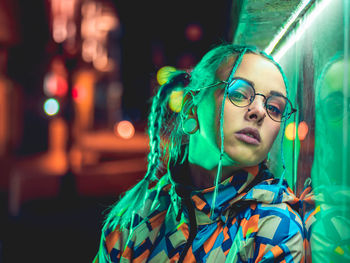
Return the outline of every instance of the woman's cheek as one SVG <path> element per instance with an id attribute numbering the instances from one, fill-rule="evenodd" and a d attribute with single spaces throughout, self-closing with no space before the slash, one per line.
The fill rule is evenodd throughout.
<path id="1" fill-rule="evenodd" d="M 272 145 L 277 137 L 280 130 L 280 124 L 275 125 L 273 122 L 273 125 L 269 126 L 268 125 L 268 129 L 267 133 L 269 136 L 270 146 L 269 146 L 271 149 Z"/>

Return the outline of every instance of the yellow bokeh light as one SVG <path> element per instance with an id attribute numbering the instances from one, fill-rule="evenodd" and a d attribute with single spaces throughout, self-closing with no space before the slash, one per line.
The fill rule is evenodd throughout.
<path id="1" fill-rule="evenodd" d="M 296 136 L 296 126 L 294 122 L 288 124 L 285 131 L 285 135 L 288 140 L 294 140 Z"/>
<path id="2" fill-rule="evenodd" d="M 336 253 L 340 255 L 344 255 L 345 252 L 344 251 L 340 246 L 338 246 L 334 249 L 335 253 Z"/>
<path id="3" fill-rule="evenodd" d="M 157 80 L 160 85 L 162 85 L 166 83 L 171 75 L 171 73 L 176 71 L 176 68 L 171 66 L 165 66 L 161 68 L 160 68 L 157 73 Z"/>
<path id="4" fill-rule="evenodd" d="M 176 91 L 177 90 L 171 92 L 173 93 L 170 94 L 169 103 L 169 107 L 172 111 L 176 112 L 180 112 L 182 107 L 183 93 L 183 91 L 182 90 Z"/>

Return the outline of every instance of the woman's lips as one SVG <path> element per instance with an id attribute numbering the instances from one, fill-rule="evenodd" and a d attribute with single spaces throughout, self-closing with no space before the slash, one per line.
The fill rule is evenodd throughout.
<path id="1" fill-rule="evenodd" d="M 257 129 L 251 128 L 245 128 L 235 133 L 236 138 L 239 140 L 249 144 L 255 145 L 259 145 L 261 141 L 260 135 Z"/>

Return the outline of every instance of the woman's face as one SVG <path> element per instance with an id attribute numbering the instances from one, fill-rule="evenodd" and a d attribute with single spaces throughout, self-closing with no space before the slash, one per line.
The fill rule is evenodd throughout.
<path id="1" fill-rule="evenodd" d="M 256 165 L 264 160 L 271 148 L 274 141 L 278 134 L 280 127 L 280 123 L 272 120 L 267 113 L 264 104 L 264 97 L 260 96 L 256 96 L 254 101 L 247 107 L 238 107 L 232 104 L 227 97 L 224 107 L 224 124 L 223 128 L 224 136 L 224 150 L 226 155 L 231 159 L 236 166 L 243 167 Z M 235 73 L 235 77 L 239 77 L 248 80 L 254 84 L 255 91 L 269 97 L 271 92 L 277 92 L 286 96 L 285 86 L 282 75 L 278 69 L 273 63 L 259 55 L 253 54 L 245 54 L 240 65 Z M 221 144 L 220 135 L 220 114 L 224 90 L 222 86 L 214 91 L 212 96 L 207 96 L 215 99 L 208 98 L 199 103 L 197 113 L 200 132 L 200 136 L 210 140 L 216 140 L 215 145 L 219 149 Z M 218 80 L 227 80 L 232 69 L 235 60 L 233 57 L 220 66 L 216 74 Z M 216 114 L 212 117 L 209 116 L 213 109 L 211 105 L 215 107 Z M 255 131 L 255 136 L 259 138 L 251 139 L 251 133 Z M 211 135 L 214 131 L 215 137 Z"/>
<path id="2" fill-rule="evenodd" d="M 224 109 L 224 148 L 226 153 L 233 159 L 244 165 L 254 165 L 259 163 L 265 159 L 280 129 L 280 123 L 273 120 L 267 114 L 264 104 L 264 97 L 260 96 L 256 96 L 254 101 L 247 107 L 238 107 L 234 105 L 226 98 Z M 273 63 L 259 55 L 253 54 L 246 54 L 236 72 L 234 77 L 240 77 L 248 80 L 254 84 L 255 91 L 269 97 L 272 91 L 281 93 L 286 96 L 285 86 L 282 75 L 278 69 Z M 219 80 L 227 80 L 233 67 L 234 59 L 230 59 L 229 62 L 222 65 L 217 72 L 217 76 Z M 215 93 L 217 107 L 221 107 L 223 96 L 222 89 L 217 89 Z M 251 139 L 250 131 L 248 129 L 254 130 L 260 139 Z M 217 113 L 217 123 L 219 123 L 220 117 Z M 219 136 L 217 136 L 219 146 Z M 218 114 L 221 111 L 217 110 Z"/>

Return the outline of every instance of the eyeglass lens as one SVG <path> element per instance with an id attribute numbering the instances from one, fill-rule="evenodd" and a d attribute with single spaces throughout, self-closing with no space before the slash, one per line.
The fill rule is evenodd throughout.
<path id="1" fill-rule="evenodd" d="M 265 96 L 261 94 L 256 94 L 254 89 L 251 84 L 246 81 L 242 79 L 235 79 L 229 84 L 228 91 L 228 97 L 231 102 L 235 105 L 239 107 L 245 107 L 251 104 L 254 100 L 256 95 L 260 95 Z M 276 95 L 272 95 L 268 97 L 267 96 L 265 104 L 266 110 L 271 119 L 277 121 L 281 121 L 285 118 L 288 117 L 291 112 L 291 106 L 288 100 L 284 97 Z"/>

